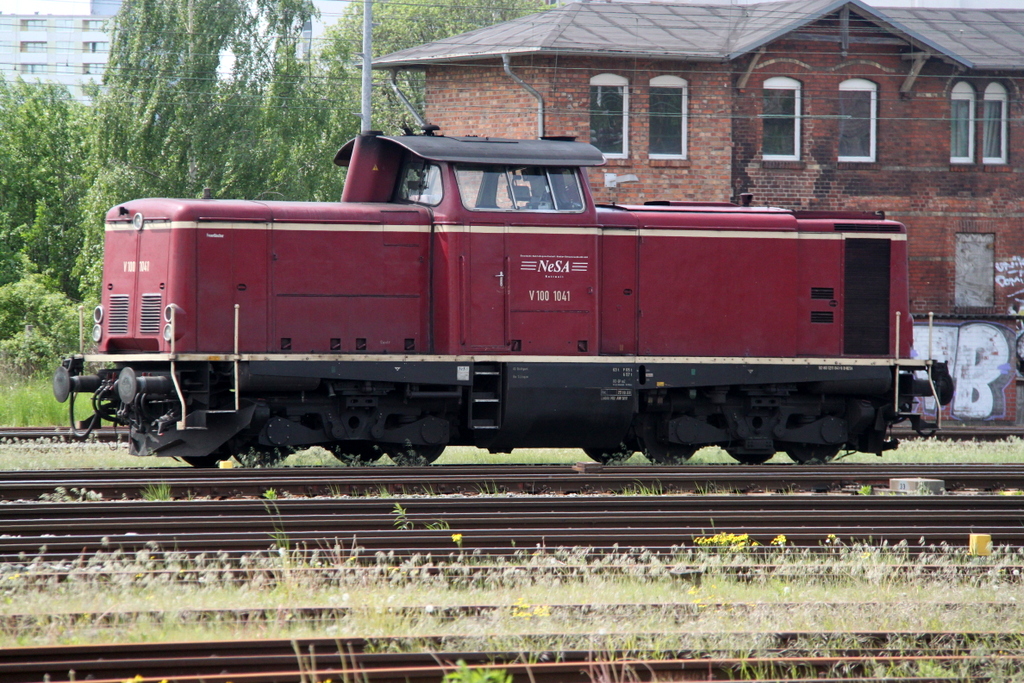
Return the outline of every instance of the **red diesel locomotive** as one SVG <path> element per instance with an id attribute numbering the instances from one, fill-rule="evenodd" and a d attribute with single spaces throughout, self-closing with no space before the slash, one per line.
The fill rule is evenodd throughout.
<path id="1" fill-rule="evenodd" d="M 584 169 L 605 163 L 598 149 L 580 142 L 367 134 L 347 144 L 334 161 L 349 168 L 341 203 L 144 199 L 119 204 L 107 214 L 102 303 L 94 312 L 97 354 L 67 358 L 53 379 L 57 400 L 90 392 L 96 417 L 129 427 L 132 454 L 178 457 L 196 466 L 210 466 L 241 451 L 323 446 L 341 457 L 367 462 L 386 454 L 400 464 L 434 461 L 447 445 L 472 445 L 503 453 L 519 447 L 579 447 L 598 461 L 611 462 L 637 450 L 656 463 L 683 462 L 700 447 L 717 444 L 743 463 L 760 463 L 785 450 L 796 462 L 828 461 L 842 449 L 879 453 L 896 445 L 886 433 L 896 421 L 928 428 L 912 410 L 916 396 L 950 400 L 953 385 L 943 364 L 912 358 L 905 227 L 874 213 L 802 212 L 719 203 L 651 202 L 641 206 L 595 206 Z M 106 369 L 84 376 L 84 361 L 103 363 Z"/>

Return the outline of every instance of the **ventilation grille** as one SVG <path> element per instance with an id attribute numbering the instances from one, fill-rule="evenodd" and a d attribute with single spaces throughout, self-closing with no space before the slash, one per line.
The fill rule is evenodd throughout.
<path id="1" fill-rule="evenodd" d="M 834 226 L 835 231 L 850 232 L 857 232 L 864 233 L 868 232 L 879 233 L 900 233 L 900 225 L 870 224 L 846 223 L 836 223 Z"/>
<path id="2" fill-rule="evenodd" d="M 887 355 L 890 350 L 890 241 L 878 239 L 846 239 L 845 244 L 844 327 L 844 353 L 857 355 Z"/>
<path id="3" fill-rule="evenodd" d="M 828 287 L 812 287 L 810 295 L 811 299 L 826 300 L 831 300 L 835 298 L 834 293 L 834 288 Z"/>
<path id="4" fill-rule="evenodd" d="M 110 295 L 110 308 L 108 322 L 108 333 L 111 335 L 124 335 L 128 334 L 129 324 L 130 296 L 126 294 Z"/>
<path id="5" fill-rule="evenodd" d="M 834 313 L 831 311 L 811 311 L 810 318 L 812 323 L 834 323 Z"/>
<path id="6" fill-rule="evenodd" d="M 161 325 L 162 299 L 162 293 L 147 293 L 142 295 L 141 312 L 139 327 L 140 332 L 144 334 L 159 334 Z"/>

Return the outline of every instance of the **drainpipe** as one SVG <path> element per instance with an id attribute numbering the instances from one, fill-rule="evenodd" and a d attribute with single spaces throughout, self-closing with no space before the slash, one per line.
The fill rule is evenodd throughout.
<path id="1" fill-rule="evenodd" d="M 389 69 L 390 77 L 389 82 L 393 91 L 411 115 L 416 123 L 418 128 L 422 130 L 425 126 L 425 122 L 416 111 L 411 103 L 400 89 L 396 81 L 398 69 Z"/>
<path id="2" fill-rule="evenodd" d="M 509 55 L 505 53 L 502 58 L 505 73 L 534 97 L 538 101 L 537 113 L 538 138 L 543 138 L 545 129 L 544 122 L 545 111 L 543 99 L 540 93 L 534 88 L 521 79 L 521 78 L 511 71 Z"/>

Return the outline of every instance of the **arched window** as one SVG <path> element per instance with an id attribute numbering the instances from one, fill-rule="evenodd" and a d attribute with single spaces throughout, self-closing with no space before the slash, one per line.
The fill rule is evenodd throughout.
<path id="1" fill-rule="evenodd" d="M 983 141 L 982 162 L 988 164 L 1007 164 L 1007 106 L 1008 100 L 1006 88 L 998 83 L 990 83 L 985 89 L 983 97 Z"/>
<path id="2" fill-rule="evenodd" d="M 763 82 L 763 127 L 762 158 L 766 160 L 798 160 L 800 156 L 801 100 L 801 82 L 785 77 L 772 77 Z"/>
<path id="3" fill-rule="evenodd" d="M 877 98 L 877 85 L 871 81 L 856 78 L 845 80 L 839 84 L 839 147 L 838 160 L 842 162 L 876 162 Z"/>
<path id="4" fill-rule="evenodd" d="M 954 86 L 951 93 L 950 110 L 950 163 L 974 163 L 975 91 L 970 84 L 961 81 Z"/>
<path id="5" fill-rule="evenodd" d="M 683 159 L 687 158 L 687 131 L 688 85 L 686 80 L 673 76 L 658 76 L 650 80 L 649 95 L 649 157 L 653 159 L 663 159 L 668 158 Z"/>
<path id="6" fill-rule="evenodd" d="M 626 158 L 628 154 L 628 118 L 629 106 L 628 79 L 614 74 L 601 74 L 590 78 L 590 143 L 595 146 L 608 158 Z"/>

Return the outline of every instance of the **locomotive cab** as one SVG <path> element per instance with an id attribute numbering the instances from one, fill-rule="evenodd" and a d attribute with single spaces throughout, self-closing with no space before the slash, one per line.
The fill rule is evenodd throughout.
<path id="1" fill-rule="evenodd" d="M 89 393 L 98 418 L 129 426 L 132 454 L 180 457 L 195 465 L 210 465 L 241 451 L 282 452 L 317 444 L 354 463 L 388 456 L 400 463 L 432 462 L 449 444 L 473 445 L 500 452 L 522 447 L 577 447 L 607 463 L 641 450 L 653 462 L 682 462 L 704 445 L 719 445 L 741 462 L 761 462 L 784 450 L 796 461 L 829 460 L 844 448 L 879 453 L 894 446 L 887 429 L 903 419 L 922 425 L 914 397 L 934 396 L 948 403 L 952 387 L 944 365 L 910 357 L 905 227 L 871 213 L 805 212 L 717 203 L 659 202 L 641 206 L 595 206 L 586 172 L 605 160 L 591 145 L 564 140 L 515 140 L 367 134 L 349 142 L 334 159 L 348 170 L 341 202 L 318 203 L 196 199 L 144 199 L 125 202 L 108 212 L 102 303 L 95 313 L 97 353 L 85 358 L 113 366 L 85 376 L 81 357 L 68 359 L 54 378 L 57 399 Z"/>

